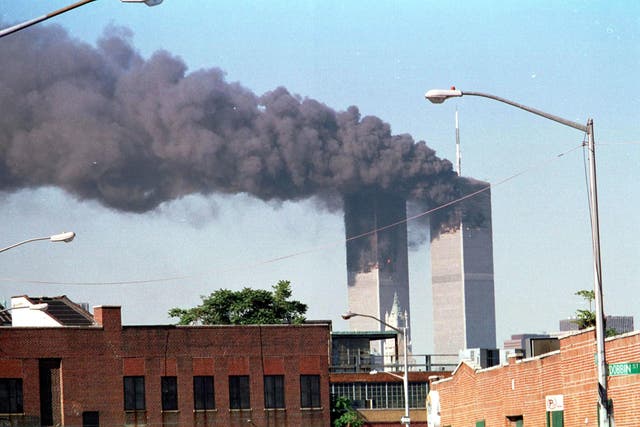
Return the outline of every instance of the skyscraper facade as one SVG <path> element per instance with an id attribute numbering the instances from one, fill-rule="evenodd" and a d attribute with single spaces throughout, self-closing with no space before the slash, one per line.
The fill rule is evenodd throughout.
<path id="1" fill-rule="evenodd" d="M 458 354 L 460 350 L 471 348 L 495 348 L 496 344 L 495 309 L 490 189 L 474 197 L 474 218 L 461 218 L 459 225 L 450 230 L 443 231 L 432 223 L 430 252 L 431 260 L 434 348 L 435 354 Z"/>
<path id="2" fill-rule="evenodd" d="M 400 329 L 409 323 L 405 315 L 409 310 L 408 254 L 406 216 L 406 202 L 403 198 L 390 194 L 372 192 L 354 194 L 344 197 L 345 232 L 347 237 L 346 250 L 347 260 L 349 309 L 353 312 L 374 316 Z M 372 319 L 364 317 L 353 317 L 350 321 L 350 329 L 357 331 L 385 330 L 385 326 Z M 379 346 L 375 351 L 381 354 L 385 351 Z"/>

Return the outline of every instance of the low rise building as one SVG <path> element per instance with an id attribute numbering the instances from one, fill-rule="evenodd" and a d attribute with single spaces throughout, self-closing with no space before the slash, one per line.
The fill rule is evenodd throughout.
<path id="1" fill-rule="evenodd" d="M 329 360 L 331 323 L 327 321 L 298 325 L 193 326 L 158 325 L 150 326 L 122 326 L 120 306 L 95 306 L 93 315 L 62 297 L 45 301 L 53 309 L 51 313 L 15 308 L 14 313 L 31 314 L 43 322 L 42 316 L 57 317 L 59 324 L 0 326 L 0 424 L 14 427 L 63 425 L 68 426 L 166 425 L 181 426 L 330 426 Z M 61 313 L 65 313 L 82 324 L 67 326 Z M 40 304 L 40 300 L 23 297 L 23 304 Z"/>
<path id="2" fill-rule="evenodd" d="M 331 394 L 334 399 L 341 397 L 349 399 L 368 427 L 380 427 L 398 425 L 405 412 L 405 398 L 403 386 L 404 374 L 404 355 L 399 357 L 398 353 L 387 352 L 384 358 L 371 354 L 371 341 L 384 340 L 398 343 L 398 333 L 394 331 L 375 331 L 353 332 L 332 332 L 332 359 L 330 379 Z M 429 379 L 436 376 L 440 378 L 448 376 L 455 366 L 447 363 L 448 355 L 417 355 L 413 354 L 408 356 L 408 374 L 407 378 L 409 415 L 412 426 L 427 427 L 426 412 L 426 400 L 429 389 Z"/>
<path id="3" fill-rule="evenodd" d="M 595 332 L 592 328 L 559 337 L 559 350 L 525 359 L 511 356 L 506 364 L 486 369 L 479 369 L 465 362 L 460 363 L 450 378 L 432 382 L 429 400 L 434 404 L 429 409 L 432 425 L 456 427 L 479 426 L 598 426 L 597 409 L 598 393 Z M 640 406 L 640 332 L 631 332 L 606 339 L 605 345 L 608 368 L 608 393 L 616 426 L 637 426 L 637 410 Z"/>

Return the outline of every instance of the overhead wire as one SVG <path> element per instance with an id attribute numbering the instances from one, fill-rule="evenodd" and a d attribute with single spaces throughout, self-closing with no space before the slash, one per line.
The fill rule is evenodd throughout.
<path id="1" fill-rule="evenodd" d="M 351 241 L 370 236 L 374 234 L 418 219 L 481 194 L 491 189 L 505 184 L 533 170 L 551 163 L 585 146 L 584 142 L 579 145 L 539 162 L 489 185 L 433 208 L 410 216 L 404 219 L 348 238 L 275 257 L 257 261 L 252 263 L 223 268 L 216 271 L 220 273 L 247 269 L 275 263 L 285 260 L 343 245 Z M 188 275 L 170 276 L 159 278 L 135 280 L 91 282 L 87 281 L 59 281 L 12 278 L 0 278 L 0 282 L 8 282 L 44 285 L 93 286 L 141 285 L 192 279 L 205 276 L 205 273 Z"/>

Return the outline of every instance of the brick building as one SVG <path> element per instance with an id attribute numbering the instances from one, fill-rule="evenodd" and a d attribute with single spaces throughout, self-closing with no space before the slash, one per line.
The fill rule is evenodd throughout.
<path id="1" fill-rule="evenodd" d="M 122 326 L 120 306 L 94 307 L 94 323 L 81 326 L 0 326 L 0 425 L 13 427 L 48 425 L 81 426 L 163 425 L 186 426 L 328 426 L 330 422 L 329 362 L 331 322 L 320 322 L 301 325 L 203 326 Z"/>
<path id="2" fill-rule="evenodd" d="M 379 372 L 376 376 L 368 373 L 331 373 L 330 378 L 331 391 L 334 396 L 343 396 L 350 399 L 364 420 L 367 427 L 381 427 L 398 426 L 401 418 L 404 414 L 404 404 L 403 383 L 401 378 L 391 376 L 388 372 Z M 411 427 L 427 427 L 426 397 L 429 390 L 429 378 L 435 375 L 447 377 L 451 372 L 410 371 L 408 377 L 409 400 Z M 392 372 L 396 375 L 402 375 L 402 372 Z"/>
<path id="3" fill-rule="evenodd" d="M 440 423 L 435 425 L 456 427 L 461 426 L 598 426 L 597 405 L 598 397 L 595 334 L 593 328 L 559 338 L 561 349 L 529 359 L 509 358 L 508 364 L 487 369 L 476 369 L 465 363 L 461 363 L 450 378 L 432 383 L 429 397 L 432 404 L 431 413 L 440 413 Z M 605 344 L 607 362 L 609 367 L 608 386 L 608 396 L 613 406 L 613 418 L 617 427 L 638 426 L 637 412 L 640 404 L 640 332 L 632 332 L 607 339 Z"/>

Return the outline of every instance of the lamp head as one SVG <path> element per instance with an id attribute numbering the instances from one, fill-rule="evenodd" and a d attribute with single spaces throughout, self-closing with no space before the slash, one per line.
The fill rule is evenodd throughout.
<path id="1" fill-rule="evenodd" d="M 446 100 L 453 97 L 460 97 L 463 95 L 462 91 L 456 89 L 455 86 L 452 86 L 451 89 L 433 89 L 426 92 L 425 98 L 431 102 L 437 104 L 441 104 Z"/>
<path id="2" fill-rule="evenodd" d="M 347 312 L 341 315 L 341 316 L 344 320 L 348 320 L 356 315 L 357 314 L 350 312 L 352 311 L 347 311 Z"/>
<path id="3" fill-rule="evenodd" d="M 66 232 L 64 233 L 58 234 L 50 236 L 50 241 L 53 242 L 63 242 L 67 243 L 72 241 L 75 237 L 75 233 L 73 232 Z"/>
<path id="4" fill-rule="evenodd" d="M 144 3 L 148 6 L 155 6 L 160 4 L 164 0 L 120 0 L 123 2 L 140 3 Z"/>

